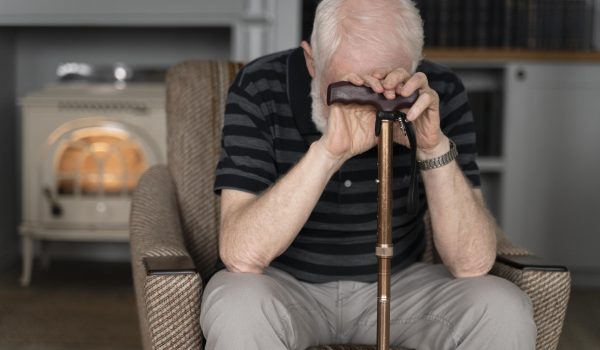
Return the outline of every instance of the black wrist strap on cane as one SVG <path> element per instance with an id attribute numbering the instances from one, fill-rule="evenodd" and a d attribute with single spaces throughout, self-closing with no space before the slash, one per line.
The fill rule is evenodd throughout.
<path id="1" fill-rule="evenodd" d="M 394 111 L 378 111 L 376 114 L 375 133 L 378 137 L 381 132 L 381 126 L 382 120 L 387 120 L 399 122 L 403 131 L 408 139 L 410 150 L 410 180 L 407 198 L 407 212 L 413 216 L 417 213 L 419 206 L 418 179 L 418 172 L 416 156 L 417 145 L 416 136 L 411 122 L 406 119 L 406 114 L 398 110 Z"/>

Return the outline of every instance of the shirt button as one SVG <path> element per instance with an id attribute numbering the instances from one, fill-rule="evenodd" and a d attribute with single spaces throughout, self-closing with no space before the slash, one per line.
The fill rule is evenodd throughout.
<path id="1" fill-rule="evenodd" d="M 346 180 L 345 179 L 344 186 L 348 188 L 351 187 L 352 183 L 351 180 Z"/>

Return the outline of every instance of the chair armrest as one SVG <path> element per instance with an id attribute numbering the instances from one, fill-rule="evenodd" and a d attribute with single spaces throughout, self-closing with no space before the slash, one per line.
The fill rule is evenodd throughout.
<path id="1" fill-rule="evenodd" d="M 184 349 L 195 350 L 202 349 L 203 339 L 200 327 L 200 308 L 202 288 L 202 282 L 198 273 L 187 273 L 183 274 L 158 274 L 148 275 L 145 280 L 143 297 L 144 305 L 145 323 L 147 328 L 143 331 L 148 337 L 144 344 L 144 349 L 161 349 L 165 350 L 176 349 Z"/>
<path id="2" fill-rule="evenodd" d="M 539 257 L 531 255 L 521 255 L 517 256 L 513 255 L 499 255 L 496 259 L 497 262 L 500 262 L 514 268 L 522 270 L 552 271 L 559 272 L 566 272 L 569 270 L 564 266 L 553 264 Z"/>
<path id="3" fill-rule="evenodd" d="M 147 275 L 166 275 L 189 274 L 197 274 L 193 260 L 188 256 L 147 256 L 142 259 Z"/>
<path id="4" fill-rule="evenodd" d="M 133 194 L 130 221 L 130 239 L 132 256 L 141 262 L 142 257 L 149 256 L 189 256 L 185 246 L 175 186 L 167 166 L 161 165 L 155 165 L 147 170 L 140 179 L 138 186 Z"/>
<path id="5" fill-rule="evenodd" d="M 542 259 L 531 256 L 517 256 L 504 255 L 498 256 L 495 264 L 490 273 L 497 276 L 511 281 L 527 294 L 532 302 L 535 322 L 538 330 L 536 344 L 536 349 L 553 350 L 557 348 L 559 339 L 563 324 L 570 293 L 571 279 L 569 271 L 564 267 L 559 265 L 546 263 Z"/>
<path id="6" fill-rule="evenodd" d="M 130 222 L 130 244 L 136 301 L 144 349 L 201 349 L 202 339 L 199 321 L 201 292 L 203 287 L 200 275 L 196 270 L 193 260 L 185 246 L 175 187 L 168 169 L 165 165 L 156 165 L 147 170 L 142 177 L 133 195 Z"/>

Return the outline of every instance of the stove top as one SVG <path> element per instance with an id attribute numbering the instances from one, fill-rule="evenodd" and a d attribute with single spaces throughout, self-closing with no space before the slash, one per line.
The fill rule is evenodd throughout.
<path id="1" fill-rule="evenodd" d="M 79 82 L 102 83 L 160 83 L 164 82 L 167 68 L 163 67 L 135 67 L 122 63 L 117 63 L 110 65 L 100 65 L 78 62 L 69 62 L 61 64 L 57 68 L 56 74 L 58 82 Z"/>

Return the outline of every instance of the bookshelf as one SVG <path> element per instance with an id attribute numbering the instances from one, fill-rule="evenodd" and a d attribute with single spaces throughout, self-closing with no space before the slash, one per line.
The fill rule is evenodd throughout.
<path id="1" fill-rule="evenodd" d="M 600 51 L 573 51 L 509 49 L 463 48 L 426 48 L 422 54 L 426 58 L 435 61 L 443 61 L 449 64 L 478 65 L 487 65 L 500 64 L 504 62 L 520 60 L 533 61 L 594 62 L 600 61 Z"/>
<path id="2" fill-rule="evenodd" d="M 420 12 L 424 25 L 425 43 L 427 47 L 449 47 L 508 48 L 512 49 L 585 51 L 598 48 L 598 38 L 594 32 L 600 10 L 600 3 L 596 0 L 414 0 Z"/>

